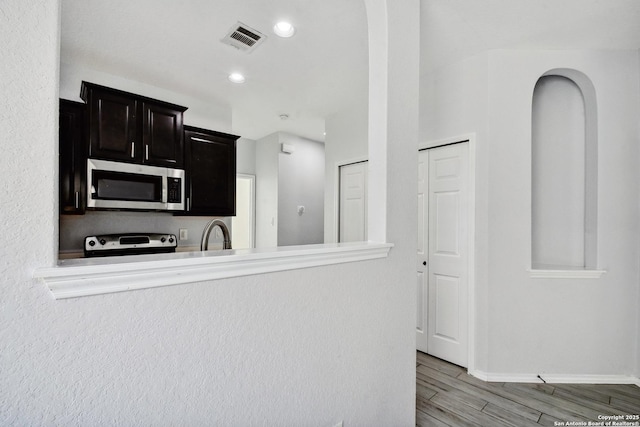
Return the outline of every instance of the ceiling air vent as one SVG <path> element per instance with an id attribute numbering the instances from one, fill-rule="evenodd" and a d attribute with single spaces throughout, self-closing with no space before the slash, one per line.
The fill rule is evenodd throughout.
<path id="1" fill-rule="evenodd" d="M 222 42 L 245 52 L 250 52 L 256 48 L 266 37 L 265 35 L 254 29 L 240 22 L 236 23 L 222 40 Z"/>

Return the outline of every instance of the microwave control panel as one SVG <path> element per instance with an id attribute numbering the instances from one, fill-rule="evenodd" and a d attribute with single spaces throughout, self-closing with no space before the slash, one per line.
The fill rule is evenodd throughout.
<path id="1" fill-rule="evenodd" d="M 182 203 L 181 184 L 181 178 L 169 177 L 168 176 L 167 181 L 168 198 L 167 203 Z"/>

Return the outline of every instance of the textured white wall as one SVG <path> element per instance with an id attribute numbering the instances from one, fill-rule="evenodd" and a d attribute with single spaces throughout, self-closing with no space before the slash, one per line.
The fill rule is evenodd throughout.
<path id="1" fill-rule="evenodd" d="M 3 114 L 0 120 L 0 133 L 6 152 L 1 161 L 8 180 L 2 188 L 2 200 L 14 201 L 2 208 L 3 239 L 0 248 L 0 369 L 0 425 L 234 425 L 265 424 L 292 425 L 334 425 L 343 419 L 345 425 L 414 425 L 415 357 L 412 266 L 416 263 L 411 221 L 400 221 L 389 228 L 389 239 L 397 245 L 386 260 L 349 264 L 60 301 L 53 300 L 42 285 L 31 278 L 33 268 L 55 264 L 57 204 L 56 200 L 57 72 L 58 2 L 9 0 L 0 3 L 0 33 L 5 54 L 0 66 Z M 390 189 L 399 189 L 404 181 L 415 181 L 415 171 L 400 166 L 413 153 L 402 146 L 415 138 L 416 121 L 404 126 L 390 117 L 393 140 L 388 148 L 406 159 L 396 159 L 392 166 L 397 170 L 388 183 Z M 394 3 L 392 36 L 399 44 L 406 31 L 406 19 L 417 16 L 417 2 Z M 407 206 L 413 202 L 413 191 L 390 193 L 390 205 Z M 390 95 L 411 100 L 413 95 L 404 88 L 390 85 Z M 398 61 L 394 69 L 406 68 L 407 61 Z M 412 20 L 410 29 L 417 34 L 417 24 Z"/>
<path id="2" fill-rule="evenodd" d="M 51 263 L 57 246 L 57 212 L 53 207 L 54 196 L 57 192 L 57 144 L 53 136 L 57 133 L 58 73 L 58 2 L 39 2 L 25 6 L 19 0 L 0 3 L 0 37 L 3 41 L 0 75 L 1 99 L 3 112 L 0 118 L 0 127 L 2 146 L 5 152 L 0 161 L 6 174 L 5 184 L 0 187 L 1 199 L 4 205 L 0 211 L 0 223 L 5 230 L 2 234 L 2 254 L 0 264 L 0 277 L 10 283 L 18 271 L 29 274 L 28 268 L 39 262 Z"/>
<path id="3" fill-rule="evenodd" d="M 640 230 L 638 206 L 638 121 L 640 101 L 638 51 L 493 51 L 469 59 L 424 77 L 421 88 L 423 125 L 421 135 L 426 141 L 471 132 L 477 132 L 476 209 L 476 369 L 490 373 L 527 374 L 531 373 L 618 375 L 638 374 L 638 257 L 637 235 Z M 553 68 L 574 68 L 586 74 L 594 83 L 598 100 L 599 132 L 599 163 L 598 266 L 607 270 L 607 274 L 599 280 L 530 279 L 527 271 L 531 254 L 531 99 L 536 80 Z"/>

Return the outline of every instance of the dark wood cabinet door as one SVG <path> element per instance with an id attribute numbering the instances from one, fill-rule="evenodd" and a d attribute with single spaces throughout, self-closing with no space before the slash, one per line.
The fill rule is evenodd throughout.
<path id="1" fill-rule="evenodd" d="M 137 108 L 138 102 L 135 98 L 94 88 L 92 88 L 88 103 L 89 109 L 89 121 L 90 157 L 110 160 L 131 161 L 141 161 L 142 148 L 137 133 Z"/>
<path id="2" fill-rule="evenodd" d="M 182 169 L 184 165 L 183 142 L 183 111 L 168 106 L 145 102 L 142 104 L 143 124 L 143 136 L 144 162 L 153 165 Z"/>
<path id="3" fill-rule="evenodd" d="M 89 111 L 89 157 L 110 160 L 145 164 L 182 169 L 184 165 L 183 112 L 188 108 L 181 106 L 88 82 L 82 82 L 81 97 L 87 103 Z"/>
<path id="4" fill-rule="evenodd" d="M 185 126 L 186 162 L 186 168 L 189 204 L 188 214 L 195 215 L 220 216 L 235 216 L 236 170 L 236 140 L 240 137 L 223 133 Z"/>
<path id="5" fill-rule="evenodd" d="M 60 100 L 59 117 L 59 198 L 60 212 L 64 214 L 83 214 L 86 206 L 86 153 L 84 128 L 85 104 L 66 100 Z"/>

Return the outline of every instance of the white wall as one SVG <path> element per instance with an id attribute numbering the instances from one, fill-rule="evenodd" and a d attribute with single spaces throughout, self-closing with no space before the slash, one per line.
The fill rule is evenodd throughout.
<path id="1" fill-rule="evenodd" d="M 277 132 L 260 139 L 256 143 L 256 247 L 262 248 L 291 245 L 323 243 L 324 207 L 324 144 L 284 132 Z M 282 142 L 294 147 L 293 153 L 287 154 L 281 152 Z M 305 206 L 305 214 L 298 215 L 297 206 Z"/>
<path id="2" fill-rule="evenodd" d="M 289 145 L 293 147 L 293 152 L 289 154 L 279 152 L 278 195 L 278 246 L 312 244 L 324 243 L 325 148 L 323 143 L 284 133 L 280 133 L 280 143 Z M 297 210 L 299 206 L 304 207 L 304 212 L 300 215 Z"/>
<path id="3" fill-rule="evenodd" d="M 366 97 L 360 97 L 356 93 L 352 104 L 343 110 L 327 117 L 325 123 L 326 134 L 325 139 L 325 183 L 324 206 L 324 239 L 325 243 L 338 242 L 338 204 L 339 199 L 338 178 L 338 166 L 347 162 L 366 160 L 368 156 L 368 101 Z"/>
<path id="4" fill-rule="evenodd" d="M 257 141 L 242 137 L 237 140 L 236 148 L 237 150 L 236 154 L 237 158 L 237 168 L 236 173 L 241 174 L 256 175 L 256 142 Z"/>
<path id="5" fill-rule="evenodd" d="M 81 101 L 80 96 L 81 81 L 86 81 L 156 99 L 188 107 L 184 114 L 184 123 L 188 125 L 232 134 L 232 112 L 228 106 L 170 91 L 141 82 L 131 80 L 128 78 L 107 73 L 77 64 L 60 63 L 60 98 L 76 101 Z"/>
<path id="6" fill-rule="evenodd" d="M 422 116 L 426 121 L 421 134 L 428 140 L 470 132 L 477 132 L 476 181 L 476 271 L 476 368 L 487 373 L 525 374 L 622 375 L 638 374 L 638 258 L 637 236 L 640 229 L 638 202 L 638 122 L 640 102 L 638 51 L 492 51 L 423 78 Z M 593 81 L 598 99 L 599 157 L 598 210 L 598 266 L 608 271 L 601 279 L 531 279 L 528 272 L 531 256 L 531 100 L 534 86 L 540 76 L 553 68 L 574 68 L 586 74 Z"/>
<path id="7" fill-rule="evenodd" d="M 262 248 L 277 247 L 278 243 L 278 179 L 279 159 L 278 154 L 280 149 L 279 142 L 279 135 L 275 133 L 256 141 L 256 248 Z"/>
<path id="8" fill-rule="evenodd" d="M 636 360 L 635 377 L 640 378 L 640 315 L 637 315 L 637 327 L 636 350 Z M 640 286 L 637 286 L 637 292 L 638 296 L 637 297 L 638 303 L 637 301 L 637 306 L 640 307 Z M 638 65 L 639 70 L 640 68 L 640 50 L 637 51 Z M 638 82 L 640 85 L 640 73 L 638 73 Z M 638 281 L 640 284 L 640 277 Z"/>
<path id="9" fill-rule="evenodd" d="M 0 425 L 132 425 L 151 424 L 224 425 L 274 424 L 287 425 L 335 425 L 343 419 L 345 425 L 415 425 L 415 357 L 413 291 L 410 268 L 415 262 L 410 226 L 402 222 L 388 226 L 389 240 L 396 243 L 388 259 L 58 301 L 52 299 L 44 285 L 31 279 L 33 268 L 55 265 L 57 226 L 56 156 L 58 87 L 57 60 L 59 2 L 7 0 L 0 7 L 0 35 L 11 60 L 0 62 L 3 111 L 0 132 L 6 151 L 1 161 L 8 180 L 2 188 L 2 200 L 15 200 L 1 211 L 4 230 L 0 250 L 0 311 Z M 412 154 L 400 145 L 416 138 L 415 119 L 397 120 L 401 112 L 392 105 L 389 118 L 389 149 L 398 153 L 389 166 L 397 171 L 387 180 L 390 191 L 415 177 L 415 171 L 401 167 Z M 417 6 L 407 2 L 393 5 L 390 32 L 397 57 L 390 67 L 396 76 L 412 62 L 414 50 L 398 49 L 408 26 L 415 39 Z M 390 206 L 405 206 L 413 201 L 412 194 L 388 191 Z M 390 83 L 389 94 L 413 105 L 412 92 Z M 367 0 L 372 3 L 385 12 L 384 2 Z"/>
<path id="10" fill-rule="evenodd" d="M 470 133 L 474 135 L 476 142 L 475 201 L 476 214 L 475 223 L 476 234 L 475 263 L 475 275 L 476 283 L 475 296 L 478 312 L 473 320 L 476 329 L 475 344 L 475 360 L 477 365 L 483 367 L 487 365 L 488 341 L 489 326 L 487 322 L 486 313 L 480 311 L 480 307 L 485 307 L 488 303 L 488 271 L 487 267 L 489 252 L 487 237 L 488 231 L 488 198 L 489 190 L 487 180 L 488 170 L 491 164 L 486 147 L 488 143 L 487 137 L 488 59 L 486 52 L 432 73 L 421 76 L 420 91 L 420 142 L 424 143 L 454 137 L 466 138 Z"/>
<path id="11" fill-rule="evenodd" d="M 637 295 L 639 214 L 638 207 L 638 140 L 639 94 L 637 53 L 633 51 L 591 52 L 587 51 L 523 52 L 495 51 L 490 54 L 489 108 L 490 158 L 509 158 L 509 162 L 492 163 L 489 176 L 490 186 L 489 245 L 491 252 L 489 264 L 491 288 L 488 311 L 490 320 L 491 370 L 496 367 L 505 372 L 556 372 L 574 374 L 630 374 L 638 357 L 631 337 L 636 335 L 635 327 L 638 311 L 633 296 Z M 530 280 L 523 267 L 530 258 L 530 180 L 531 98 L 532 88 L 539 76 L 553 68 L 572 68 L 583 72 L 594 84 L 598 99 L 599 159 L 598 188 L 598 266 L 607 270 L 607 274 L 600 280 Z M 506 348 L 513 349 L 515 355 L 508 355 Z"/>

